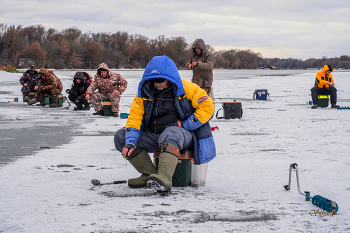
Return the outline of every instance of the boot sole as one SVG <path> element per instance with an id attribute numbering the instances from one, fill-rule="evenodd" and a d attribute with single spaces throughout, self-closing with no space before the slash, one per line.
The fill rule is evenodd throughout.
<path id="1" fill-rule="evenodd" d="M 133 189 L 148 188 L 148 187 L 147 183 L 142 185 L 133 185 L 128 183 L 128 186 Z"/>
<path id="2" fill-rule="evenodd" d="M 162 181 L 155 177 L 150 177 L 147 183 L 147 187 L 151 188 L 155 191 L 160 195 L 162 196 L 169 195 L 171 193 L 171 189 L 170 189 L 164 185 Z"/>

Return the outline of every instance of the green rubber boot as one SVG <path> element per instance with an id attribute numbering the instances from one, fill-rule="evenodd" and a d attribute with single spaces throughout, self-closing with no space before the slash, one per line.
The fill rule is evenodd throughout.
<path id="1" fill-rule="evenodd" d="M 128 160 L 139 173 L 141 173 L 141 176 L 137 178 L 129 179 L 128 182 L 128 186 L 131 188 L 143 188 L 147 187 L 147 183 L 149 175 L 152 174 L 156 174 L 157 172 L 156 168 L 152 162 L 147 150 L 140 148 L 136 148 L 133 153 L 132 153 L 128 159 Z"/>
<path id="2" fill-rule="evenodd" d="M 27 101 L 28 105 L 32 105 L 36 103 L 38 101 L 36 100 L 38 99 L 34 98 L 32 99 L 31 99 Z"/>
<path id="3" fill-rule="evenodd" d="M 52 98 L 52 104 L 49 104 L 49 107 L 57 107 L 58 105 L 58 96 L 57 95 L 53 95 Z"/>
<path id="4" fill-rule="evenodd" d="M 27 102 L 28 103 L 30 99 L 29 100 L 28 95 L 24 95 L 23 93 L 23 102 Z"/>
<path id="5" fill-rule="evenodd" d="M 159 156 L 158 173 L 156 174 L 151 174 L 148 179 L 147 185 L 161 195 L 165 195 L 170 194 L 172 187 L 172 177 L 176 168 L 178 160 L 178 158 L 174 153 L 170 153 L 166 151 L 163 150 Z"/>
<path id="6" fill-rule="evenodd" d="M 40 103 L 38 104 L 35 105 L 37 106 L 43 106 L 44 108 L 45 104 L 45 98 L 42 94 L 41 96 L 38 96 Z M 32 100 L 28 101 L 31 102 L 31 101 Z M 34 98 L 33 99 L 34 101 Z M 36 99 L 35 100 L 36 102 Z"/>

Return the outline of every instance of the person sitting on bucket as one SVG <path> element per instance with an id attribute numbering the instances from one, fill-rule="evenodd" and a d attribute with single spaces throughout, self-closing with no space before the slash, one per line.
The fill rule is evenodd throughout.
<path id="1" fill-rule="evenodd" d="M 111 72 L 108 67 L 106 63 L 101 63 L 98 68 L 97 72 L 94 78 L 94 82 L 91 84 L 86 92 L 86 99 L 90 100 L 91 97 L 91 102 L 96 112 L 92 115 L 99 115 L 103 116 L 104 114 L 103 107 L 101 103 L 103 100 L 107 99 L 111 100 L 111 110 L 113 113 L 113 117 L 118 117 L 120 97 L 122 93 L 126 90 L 127 86 L 127 81 L 119 74 L 115 72 Z M 98 91 L 94 91 L 98 89 Z"/>
<path id="2" fill-rule="evenodd" d="M 39 101 L 41 102 L 36 106 L 45 106 L 45 97 L 53 96 L 52 97 L 52 104 L 49 104 L 49 107 L 57 107 L 58 105 L 58 95 L 62 90 L 58 88 L 57 80 L 55 76 L 49 73 L 45 68 L 41 68 L 39 71 L 40 78 L 39 81 L 39 87 L 37 93 L 38 94 L 32 98 L 34 99 L 29 100 L 27 104 L 31 105 Z"/>
<path id="3" fill-rule="evenodd" d="M 22 86 L 21 92 L 23 93 L 23 100 L 24 102 L 28 102 L 30 100 L 29 95 L 30 97 L 30 92 L 36 92 L 38 89 L 39 84 L 38 82 L 39 78 L 39 74 L 38 73 L 35 69 L 35 65 L 31 65 L 29 69 L 24 73 L 20 79 L 20 82 Z"/>
<path id="4" fill-rule="evenodd" d="M 334 70 L 333 69 L 331 65 L 325 65 L 322 70 L 316 74 L 315 83 L 314 87 L 311 90 L 312 102 L 313 100 L 313 106 L 310 107 L 313 109 L 318 108 L 318 95 L 330 95 L 331 107 L 333 108 L 337 108 L 340 106 L 336 104 L 337 102 L 337 89 L 333 86 L 335 85 L 333 77 L 334 76 L 330 73 Z"/>
<path id="5" fill-rule="evenodd" d="M 207 93 L 197 85 L 181 78 L 174 62 L 168 56 L 156 56 L 150 61 L 146 67 L 138 87 L 138 92 L 131 105 L 130 112 L 125 127 L 116 132 L 114 139 L 116 149 L 121 152 L 122 156 L 128 160 L 141 175 L 140 177 L 128 180 L 128 186 L 131 188 L 140 188 L 147 187 L 152 188 L 162 195 L 170 193 L 172 188 L 172 179 L 178 160 L 180 150 L 190 147 L 194 147 L 194 164 L 202 164 L 211 161 L 216 155 L 215 143 L 212 135 L 211 128 L 208 121 L 211 119 L 214 113 L 214 107 L 212 99 L 208 97 Z M 160 150 L 158 172 L 156 169 L 147 151 L 153 152 Z"/>

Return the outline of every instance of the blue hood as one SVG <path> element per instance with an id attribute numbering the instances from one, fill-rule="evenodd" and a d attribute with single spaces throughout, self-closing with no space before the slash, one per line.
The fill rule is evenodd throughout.
<path id="1" fill-rule="evenodd" d="M 174 84 L 174 92 L 176 96 L 180 96 L 184 95 L 184 91 L 182 81 L 176 66 L 175 64 L 169 57 L 165 56 L 156 56 L 152 58 L 152 59 L 148 64 L 145 69 L 141 82 L 139 83 L 138 92 L 138 96 L 141 96 L 142 88 L 146 81 L 149 80 L 159 78 L 163 78 L 169 80 L 170 82 Z"/>

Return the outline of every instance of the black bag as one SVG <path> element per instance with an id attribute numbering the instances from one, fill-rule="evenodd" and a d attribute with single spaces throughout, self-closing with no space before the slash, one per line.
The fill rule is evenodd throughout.
<path id="1" fill-rule="evenodd" d="M 221 108 L 217 111 L 216 118 L 219 119 L 233 119 L 237 118 L 239 119 L 241 118 L 243 114 L 242 105 L 240 102 L 226 102 L 222 103 L 222 108 Z M 218 117 L 218 114 L 220 110 L 223 110 L 223 117 Z"/>

